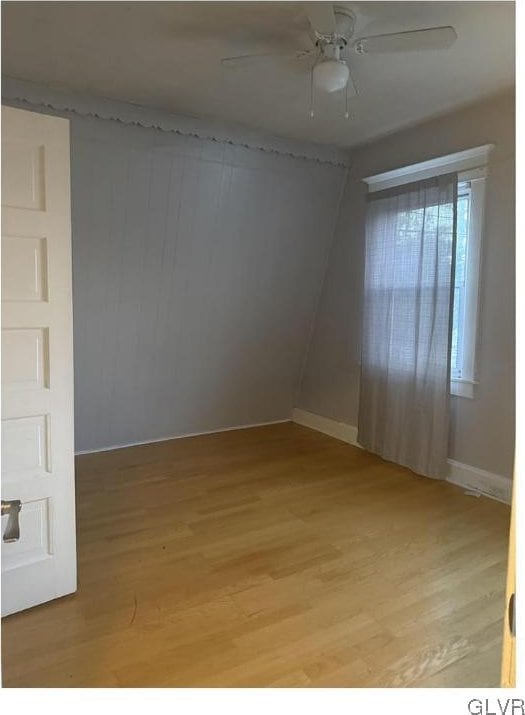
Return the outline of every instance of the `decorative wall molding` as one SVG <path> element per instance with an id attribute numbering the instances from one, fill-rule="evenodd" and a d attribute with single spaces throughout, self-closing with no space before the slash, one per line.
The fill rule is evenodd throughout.
<path id="1" fill-rule="evenodd" d="M 151 128 L 208 141 L 241 146 L 246 148 L 339 167 L 349 167 L 349 152 L 336 147 L 282 138 L 265 134 L 240 126 L 174 114 L 126 102 L 61 90 L 37 83 L 8 77 L 2 77 L 2 101 L 7 103 L 12 102 L 23 105 L 30 105 L 24 108 L 39 107 L 59 112 L 71 113 L 79 116 L 119 122 L 123 124 Z"/>
<path id="2" fill-rule="evenodd" d="M 251 424 L 234 426 L 217 429 L 168 436 L 151 439 L 143 441 L 138 441 L 108 446 L 106 447 L 75 451 L 75 456 L 116 450 L 131 447 L 147 445 L 162 442 L 187 438 L 214 434 L 231 431 L 288 423 L 290 419 L 276 420 Z"/>
<path id="3" fill-rule="evenodd" d="M 449 473 L 447 477 L 447 481 L 477 494 L 486 496 L 507 504 L 511 504 L 512 480 L 500 475 L 449 459 Z M 357 427 L 325 417 L 300 409 L 294 409 L 292 415 L 292 421 L 328 435 L 354 446 L 362 448 L 357 442 Z"/>

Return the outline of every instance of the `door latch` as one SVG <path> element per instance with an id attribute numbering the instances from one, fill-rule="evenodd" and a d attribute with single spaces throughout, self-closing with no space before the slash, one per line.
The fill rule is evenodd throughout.
<path id="1" fill-rule="evenodd" d="M 508 623 L 511 636 L 516 637 L 516 624 L 515 617 L 516 619 L 515 613 L 516 609 L 515 596 L 513 592 L 509 600 L 508 607 Z"/>
<path id="2" fill-rule="evenodd" d="M 19 514 L 21 510 L 22 506 L 21 500 L 13 500 L 7 501 L 1 500 L 1 516 L 8 516 L 7 526 L 3 535 L 3 541 L 6 543 L 16 542 L 20 537 Z"/>

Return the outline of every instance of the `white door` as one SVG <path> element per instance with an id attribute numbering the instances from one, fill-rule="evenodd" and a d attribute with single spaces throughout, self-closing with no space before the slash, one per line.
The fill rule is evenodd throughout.
<path id="1" fill-rule="evenodd" d="M 6 615 L 72 592 L 76 590 L 76 557 L 74 479 L 73 396 L 69 127 L 68 120 L 2 106 L 2 495 L 2 615 Z M 19 539 L 16 533 L 17 517 L 19 521 Z"/>

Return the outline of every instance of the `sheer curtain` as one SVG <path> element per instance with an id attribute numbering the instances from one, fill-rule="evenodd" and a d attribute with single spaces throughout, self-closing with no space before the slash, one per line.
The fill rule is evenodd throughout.
<path id="1" fill-rule="evenodd" d="M 456 220 L 457 176 L 450 174 L 369 195 L 367 218 L 362 351 L 358 431 L 358 441 L 365 448 L 387 459 L 408 467 L 418 473 L 435 478 L 445 478 L 448 443 L 450 348 Z"/>

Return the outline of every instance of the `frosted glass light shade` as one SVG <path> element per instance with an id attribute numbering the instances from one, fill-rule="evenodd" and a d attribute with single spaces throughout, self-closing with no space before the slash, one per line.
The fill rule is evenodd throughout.
<path id="1" fill-rule="evenodd" d="M 344 88 L 348 82 L 349 76 L 349 70 L 347 66 L 343 61 L 330 59 L 321 62 L 315 65 L 313 71 L 313 77 L 314 83 L 318 88 L 328 92 L 333 92 Z"/>

